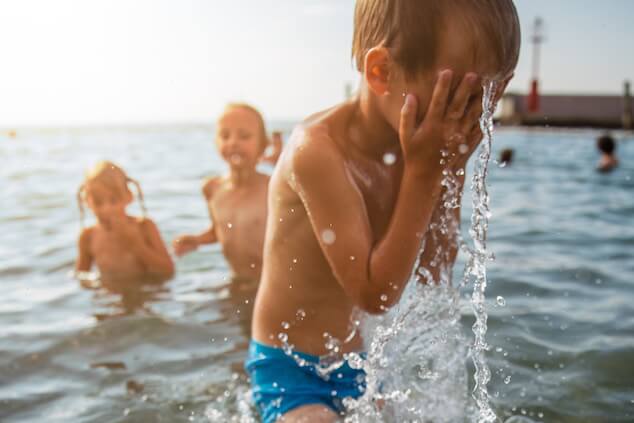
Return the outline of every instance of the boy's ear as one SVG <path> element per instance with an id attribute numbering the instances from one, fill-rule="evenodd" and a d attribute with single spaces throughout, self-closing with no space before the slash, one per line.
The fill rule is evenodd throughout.
<path id="1" fill-rule="evenodd" d="M 364 67 L 365 70 L 364 75 L 369 88 L 377 95 L 383 95 L 388 93 L 390 73 L 389 62 L 390 64 L 390 55 L 387 49 L 383 47 L 375 47 L 366 52 Z"/>

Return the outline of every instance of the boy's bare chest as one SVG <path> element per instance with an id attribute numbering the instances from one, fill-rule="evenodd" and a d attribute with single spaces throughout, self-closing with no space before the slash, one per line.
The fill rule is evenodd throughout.
<path id="1" fill-rule="evenodd" d="M 258 189 L 252 189 L 250 190 L 231 191 L 231 190 L 218 192 L 208 203 L 212 216 L 216 225 L 222 228 L 229 229 L 244 229 L 256 226 L 264 225 L 266 216 L 266 190 Z"/>
<path id="2" fill-rule="evenodd" d="M 101 231 L 95 235 L 91 247 L 97 265 L 101 272 L 111 272 L 126 271 L 130 269 L 135 269 L 140 266 L 140 262 L 132 250 L 130 249 L 126 239 L 114 233 L 110 233 L 105 231 Z M 139 230 L 139 234 L 130 234 L 133 236 L 143 237 Z"/>
<path id="3" fill-rule="evenodd" d="M 365 163 L 361 162 L 347 167 L 351 176 L 364 200 L 368 217 L 375 236 L 380 237 L 387 228 L 397 199 L 402 174 L 399 166 L 384 166 L 373 163 Z"/>

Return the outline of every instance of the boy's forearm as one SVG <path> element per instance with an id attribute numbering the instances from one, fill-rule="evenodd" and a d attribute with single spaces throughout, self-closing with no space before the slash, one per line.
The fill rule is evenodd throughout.
<path id="1" fill-rule="evenodd" d="M 196 239 L 199 245 L 208 244 L 212 244 L 218 241 L 216 237 L 214 227 L 210 227 L 209 229 L 197 235 L 196 234 Z"/>
<path id="2" fill-rule="evenodd" d="M 452 268 L 458 253 L 458 243 L 461 218 L 461 203 L 465 180 L 463 163 L 459 163 L 452 170 L 455 176 L 459 168 L 463 170 L 462 175 L 455 177 L 452 189 L 456 198 L 447 197 L 447 187 L 443 186 L 441 200 L 437 204 L 428 231 L 425 236 L 424 248 L 420 256 L 419 266 L 430 272 L 434 282 L 439 283 L 442 270 L 448 269 L 450 278 Z M 448 210 L 445 206 L 447 202 L 458 206 Z"/>
<path id="3" fill-rule="evenodd" d="M 404 173 L 399 194 L 388 229 L 384 237 L 375 247 L 371 253 L 369 271 L 370 296 L 377 302 L 377 296 L 386 299 L 380 304 L 387 308 L 397 302 L 411 274 L 420 249 L 422 235 L 428 231 L 428 227 L 439 200 L 441 191 L 439 176 L 432 173 L 422 174 L 406 170 Z"/>

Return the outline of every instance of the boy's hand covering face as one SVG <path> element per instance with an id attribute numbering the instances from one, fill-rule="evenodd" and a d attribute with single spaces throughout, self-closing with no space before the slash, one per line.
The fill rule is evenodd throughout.
<path id="1" fill-rule="evenodd" d="M 406 166 L 421 171 L 429 170 L 439 166 L 442 158 L 441 150 L 446 150 L 446 156 L 452 161 L 466 160 L 479 144 L 482 136 L 479 125 L 479 119 L 482 113 L 482 90 L 479 77 L 473 73 L 466 74 L 452 97 L 450 96 L 453 74 L 452 70 L 444 70 L 439 74 L 428 109 L 421 123 L 417 124 L 418 101 L 414 95 L 408 94 L 401 112 L 399 131 L 399 137 Z"/>

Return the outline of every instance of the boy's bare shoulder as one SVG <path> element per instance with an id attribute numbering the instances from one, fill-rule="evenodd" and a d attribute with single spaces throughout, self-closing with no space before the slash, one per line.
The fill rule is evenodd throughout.
<path id="1" fill-rule="evenodd" d="M 88 248 L 90 245 L 93 235 L 95 231 L 95 227 L 91 226 L 92 227 L 83 228 L 81 232 L 80 233 L 79 240 L 79 244 L 81 248 Z"/>
<path id="2" fill-rule="evenodd" d="M 320 173 L 334 164 L 343 160 L 343 155 L 334 137 L 333 132 L 334 126 L 328 115 L 321 115 L 310 119 L 303 123 L 296 129 L 292 159 L 292 164 L 293 170 L 302 173 Z"/>
<path id="3" fill-rule="evenodd" d="M 146 216 L 142 216 L 138 217 L 134 217 L 134 222 L 138 224 L 140 228 L 144 231 L 151 230 L 158 230 L 158 228 L 155 222 L 150 218 Z"/>
<path id="4" fill-rule="evenodd" d="M 213 176 L 204 179 L 202 186 L 202 192 L 204 197 L 208 200 L 212 197 L 214 193 L 222 183 L 223 179 L 221 176 Z"/>

